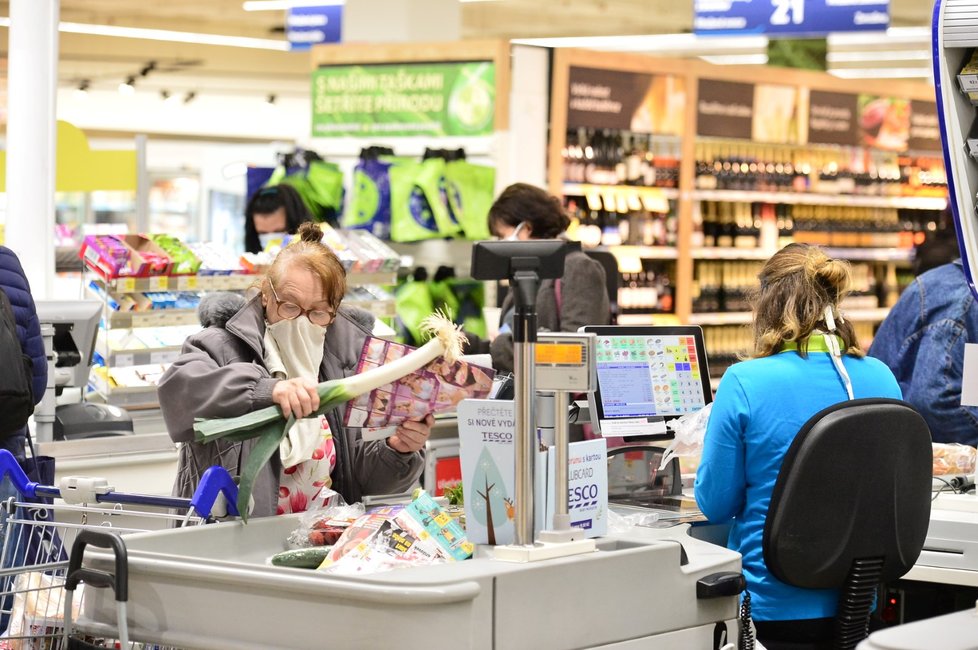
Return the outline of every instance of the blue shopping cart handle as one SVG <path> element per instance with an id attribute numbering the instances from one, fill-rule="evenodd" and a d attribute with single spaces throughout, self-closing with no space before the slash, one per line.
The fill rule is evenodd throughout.
<path id="1" fill-rule="evenodd" d="M 204 518 L 209 518 L 218 495 L 224 493 L 228 515 L 239 516 L 237 505 L 238 488 L 227 470 L 219 466 L 213 466 L 205 471 L 191 500 L 191 504 L 196 512 Z"/>
<path id="2" fill-rule="evenodd" d="M 0 479 L 8 476 L 22 497 L 31 498 L 36 498 L 36 489 L 39 483 L 30 481 L 17 460 L 9 450 L 4 449 L 0 449 Z"/>

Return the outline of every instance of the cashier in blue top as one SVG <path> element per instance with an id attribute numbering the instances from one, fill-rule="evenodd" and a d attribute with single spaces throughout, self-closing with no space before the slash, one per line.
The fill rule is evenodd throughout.
<path id="1" fill-rule="evenodd" d="M 847 262 L 831 259 L 816 247 L 792 243 L 771 257 L 759 274 L 760 286 L 753 297 L 753 350 L 750 359 L 736 364 L 725 372 L 712 407 L 695 484 L 695 500 L 711 523 L 733 521 L 727 546 L 741 553 L 758 639 L 769 648 L 778 647 L 778 642 L 805 642 L 821 637 L 837 611 L 837 590 L 805 590 L 783 584 L 769 573 L 763 556 L 762 539 L 770 498 L 785 454 L 801 426 L 818 411 L 847 399 L 877 397 L 901 399 L 901 391 L 891 371 L 880 361 L 863 356 L 852 326 L 838 310 L 850 287 L 850 268 Z"/>

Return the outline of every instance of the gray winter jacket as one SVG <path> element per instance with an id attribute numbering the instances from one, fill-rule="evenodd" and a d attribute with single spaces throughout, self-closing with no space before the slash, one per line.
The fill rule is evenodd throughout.
<path id="1" fill-rule="evenodd" d="M 579 250 L 566 255 L 564 273 L 561 281 L 561 301 L 558 307 L 556 280 L 541 280 L 536 302 L 538 330 L 576 332 L 579 327 L 586 325 L 608 325 L 611 315 L 605 272 L 601 264 Z M 498 371 L 513 372 L 513 343 L 512 334 L 508 332 L 497 335 L 490 345 L 493 367 Z M 513 307 L 513 293 L 509 292 L 501 307 L 501 321 L 507 319 Z"/>
<path id="2" fill-rule="evenodd" d="M 190 497 L 204 471 L 212 465 L 222 465 L 233 475 L 237 475 L 255 441 L 202 443 L 194 442 L 192 426 L 195 418 L 233 417 L 272 405 L 272 389 L 278 380 L 271 377 L 263 362 L 264 310 L 257 295 L 228 320 L 224 326 L 211 326 L 188 338 L 183 345 L 182 353 L 161 378 L 158 389 L 161 408 L 170 437 L 181 445 L 174 496 Z M 403 492 L 413 485 L 423 469 L 423 453 L 403 454 L 389 447 L 384 440 L 365 443 L 356 429 L 346 429 L 342 424 L 343 406 L 326 414 L 336 444 L 337 460 L 332 476 L 332 487 L 349 503 L 360 501 L 365 494 L 387 494 Z M 362 347 L 373 323 L 373 316 L 361 310 L 342 306 L 327 332 L 319 381 L 346 377 L 354 374 Z M 276 514 L 281 463 L 276 453 L 258 476 L 253 493 L 255 502 L 253 516 L 267 516 Z"/>

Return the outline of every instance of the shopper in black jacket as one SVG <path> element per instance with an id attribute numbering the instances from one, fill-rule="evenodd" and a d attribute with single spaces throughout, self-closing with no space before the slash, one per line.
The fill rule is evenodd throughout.
<path id="1" fill-rule="evenodd" d="M 28 280 L 16 254 L 8 248 L 0 246 L 0 287 L 6 294 L 11 304 L 16 322 L 18 336 L 23 352 L 30 357 L 33 363 L 32 386 L 35 404 L 39 403 L 43 397 L 46 389 L 48 367 L 38 319 Z M 6 448 L 19 460 L 25 460 L 26 428 L 0 441 L 0 448 Z M 6 497 L 10 495 L 0 487 L 0 496 Z"/>

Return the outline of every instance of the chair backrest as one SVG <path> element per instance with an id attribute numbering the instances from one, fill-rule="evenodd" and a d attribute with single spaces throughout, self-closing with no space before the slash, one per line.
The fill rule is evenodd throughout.
<path id="1" fill-rule="evenodd" d="M 888 399 L 858 399 L 844 402 L 818 412 L 802 427 L 785 456 L 770 502 L 763 538 L 764 559 L 770 572 L 783 582 L 802 588 L 842 588 L 855 561 L 865 558 L 882 558 L 881 581 L 893 580 L 905 574 L 917 560 L 928 530 L 931 503 L 932 465 L 931 433 L 922 417 L 906 402 Z"/>

